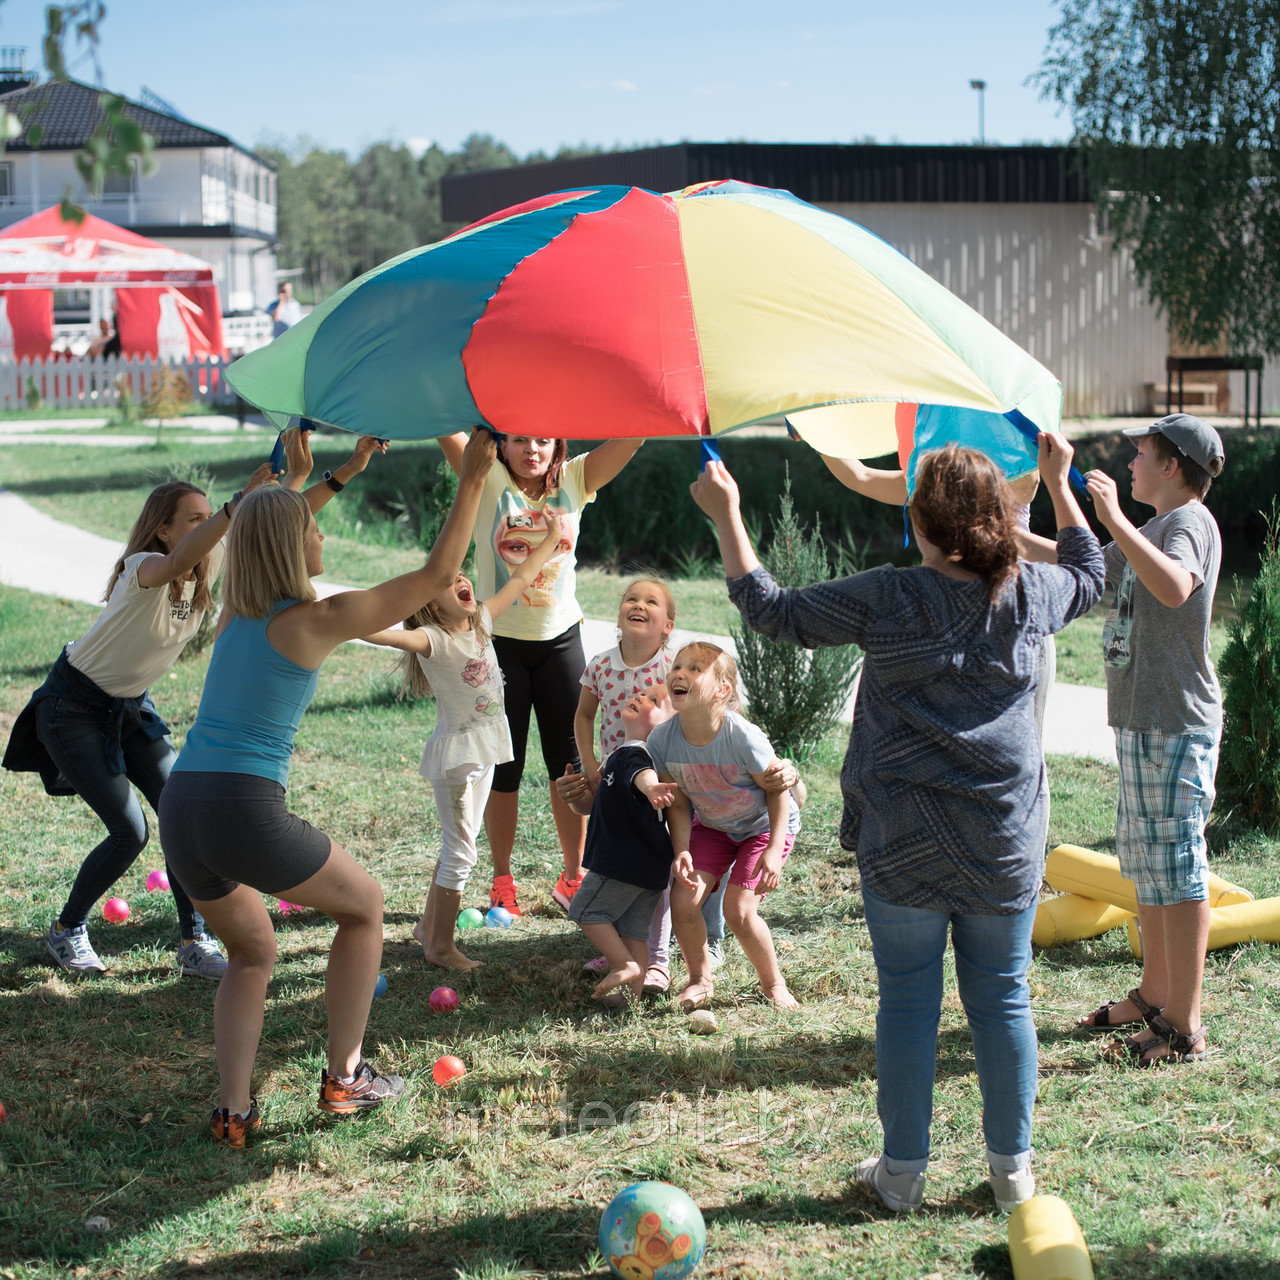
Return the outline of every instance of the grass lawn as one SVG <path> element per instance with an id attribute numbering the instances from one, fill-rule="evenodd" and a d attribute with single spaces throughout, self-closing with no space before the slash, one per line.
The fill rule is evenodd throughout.
<path id="1" fill-rule="evenodd" d="M 370 1118 L 335 1122 L 313 1106 L 324 1043 L 323 968 L 332 926 L 313 913 L 283 920 L 256 1081 L 265 1126 L 243 1154 L 212 1147 L 204 1132 L 217 1087 L 211 1037 L 212 985 L 176 977 L 173 903 L 142 886 L 160 854 L 151 846 L 117 888 L 134 908 L 127 925 L 90 924 L 110 972 L 96 981 L 71 981 L 48 964 L 41 940 L 99 826 L 79 799 L 51 800 L 31 774 L 0 777 L 0 1142 L 0 1277 L 155 1276 L 568 1277 L 607 1273 L 595 1242 L 601 1207 L 626 1183 L 649 1176 L 681 1184 L 703 1208 L 710 1245 L 698 1275 L 769 1277 L 1010 1277 L 1004 1229 L 986 1188 L 978 1093 L 964 1017 L 950 979 L 940 1034 L 931 1167 L 924 1211 L 907 1219 L 881 1212 L 851 1181 L 858 1160 L 878 1150 L 874 1052 L 875 982 L 854 861 L 838 846 L 840 734 L 825 744 L 809 774 L 811 803 L 782 887 L 764 908 L 801 1011 L 783 1016 L 755 998 L 752 970 L 732 943 L 717 993 L 718 1033 L 694 1037 L 679 1014 L 657 1002 L 633 1013 L 603 1013 L 589 1001 L 588 946 L 548 900 L 560 862 L 543 789 L 527 781 L 515 870 L 528 911 L 511 931 L 481 930 L 465 940 L 486 967 L 454 978 L 426 968 L 412 937 L 439 835 L 429 789 L 416 770 L 433 707 L 396 701 L 392 654 L 347 645 L 330 659 L 298 738 L 289 803 L 342 842 L 385 886 L 387 995 L 374 1003 L 365 1047 L 371 1059 L 409 1080 L 402 1103 Z M 1280 1060 L 1272 1031 L 1280 1012 L 1280 965 L 1274 949 L 1259 944 L 1211 953 L 1205 982 L 1212 1056 L 1206 1065 L 1142 1073 L 1100 1062 L 1095 1042 L 1068 1030 L 1076 1015 L 1132 987 L 1136 973 L 1123 931 L 1038 954 L 1030 978 L 1042 1050 L 1036 1138 L 1039 1187 L 1068 1199 L 1090 1245 L 1099 1280 L 1279 1277 L 1276 1218 Z M 0 594 L 0 735 L 6 731 L 65 640 L 83 632 L 95 610 L 10 589 Z M 1111 849 L 1115 777 L 1108 765 L 1053 757 L 1051 839 Z M 1215 870 L 1263 897 L 1280 894 L 1280 843 L 1215 831 Z M 179 743 L 194 715 L 208 654 L 183 661 L 153 692 Z M 122 533 L 149 481 L 130 482 L 122 449 L 94 453 L 110 482 L 96 528 Z M 25 470 L 13 487 L 51 511 L 65 499 L 26 446 L 7 451 Z M 682 625 L 726 629 L 712 581 L 704 595 L 678 584 Z M 587 573 L 588 612 L 612 616 L 619 580 Z M 447 1091 L 433 1085 L 430 1065 L 444 1052 L 462 1057 L 469 1074 Z M 87 459 L 68 484 L 87 524 L 93 501 Z M 433 1014 L 427 996 L 443 980 L 462 996 L 455 1014 Z M 403 551 L 370 547 L 369 570 L 385 574 Z M 486 883 L 478 873 L 466 900 L 481 906 Z"/>

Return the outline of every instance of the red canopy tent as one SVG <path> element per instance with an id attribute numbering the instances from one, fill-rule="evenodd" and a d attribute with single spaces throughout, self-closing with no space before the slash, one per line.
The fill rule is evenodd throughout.
<path id="1" fill-rule="evenodd" d="M 90 215 L 79 223 L 65 221 L 56 205 L 0 231 L 0 359 L 49 356 L 52 342 L 52 289 L 77 287 L 114 291 L 122 353 L 183 360 L 199 356 L 225 356 L 220 307 L 212 267 L 202 260 Z"/>

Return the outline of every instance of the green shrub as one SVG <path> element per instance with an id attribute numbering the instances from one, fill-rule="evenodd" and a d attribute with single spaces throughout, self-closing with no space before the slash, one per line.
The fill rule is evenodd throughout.
<path id="1" fill-rule="evenodd" d="M 1228 643 L 1217 668 L 1223 689 L 1224 722 L 1217 780 L 1220 804 L 1248 824 L 1270 833 L 1280 832 L 1280 543 L 1280 508 L 1272 498 L 1258 574 L 1248 598 L 1237 601 L 1238 619 L 1228 625 Z"/>
<path id="2" fill-rule="evenodd" d="M 861 651 L 855 645 L 807 650 L 795 644 L 775 642 L 748 628 L 730 628 L 738 651 L 738 663 L 751 721 L 763 729 L 779 754 L 804 762 L 831 729 L 837 725 L 862 663 Z M 808 586 L 855 570 L 844 556 L 831 557 L 818 524 L 810 534 L 797 520 L 791 494 L 791 480 L 788 468 L 779 502 L 780 513 L 773 521 L 767 568 L 781 587 Z"/>

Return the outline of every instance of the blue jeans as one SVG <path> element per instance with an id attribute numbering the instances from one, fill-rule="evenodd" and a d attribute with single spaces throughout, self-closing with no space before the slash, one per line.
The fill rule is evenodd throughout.
<path id="1" fill-rule="evenodd" d="M 63 927 L 72 928 L 85 924 L 96 902 L 124 875 L 149 841 L 148 823 L 130 783 L 136 785 L 155 811 L 176 755 L 167 737 L 151 740 L 126 713 L 120 738 L 127 771 L 122 775 L 109 772 L 100 717 L 72 700 L 46 697 L 37 706 L 37 730 L 40 740 L 66 779 L 107 828 L 106 838 L 85 858 L 59 919 Z M 204 932 L 204 924 L 172 871 L 168 872 L 183 939 Z"/>
<path id="2" fill-rule="evenodd" d="M 878 1112 L 884 1132 L 884 1152 L 891 1160 L 920 1162 L 928 1157 L 938 1027 L 943 993 L 943 958 L 950 929 L 954 949 L 958 989 L 972 1033 L 978 1080 L 983 1102 L 983 1127 L 989 1151 L 1013 1157 L 1030 1151 L 1032 1112 L 1037 1087 L 1038 1051 L 1026 977 L 1030 962 L 1035 904 L 1014 915 L 960 914 L 895 905 L 863 890 L 864 905 L 878 975 L 879 995 L 876 1030 Z"/>

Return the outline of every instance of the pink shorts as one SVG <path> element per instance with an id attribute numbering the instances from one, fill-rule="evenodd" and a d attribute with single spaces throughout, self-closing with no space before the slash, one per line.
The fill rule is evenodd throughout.
<path id="1" fill-rule="evenodd" d="M 729 883 L 760 892 L 757 885 L 761 872 L 759 860 L 770 840 L 769 830 L 740 840 L 727 833 L 703 825 L 695 814 L 693 819 L 690 837 L 690 852 L 695 870 L 714 877 L 716 886 L 725 873 L 731 868 Z M 794 843 L 794 835 L 788 834 L 784 840 L 782 862 L 784 868 Z"/>

